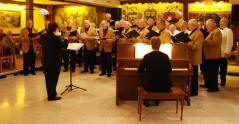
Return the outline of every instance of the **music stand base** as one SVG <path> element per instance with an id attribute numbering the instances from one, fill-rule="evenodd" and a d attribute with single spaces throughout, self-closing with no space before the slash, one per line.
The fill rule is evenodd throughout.
<path id="1" fill-rule="evenodd" d="M 88 91 L 86 89 L 76 86 L 72 84 L 68 85 L 67 84 L 66 89 L 60 94 L 63 95 L 67 90 L 69 92 L 74 90 L 75 89 L 80 89 L 84 91 Z"/>

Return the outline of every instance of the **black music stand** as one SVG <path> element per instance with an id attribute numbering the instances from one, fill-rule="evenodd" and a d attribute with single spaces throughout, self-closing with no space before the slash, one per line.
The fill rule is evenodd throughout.
<path id="1" fill-rule="evenodd" d="M 74 90 L 75 89 L 80 89 L 84 91 L 88 91 L 86 89 L 76 86 L 72 84 L 72 70 L 70 65 L 70 85 L 64 86 L 67 88 L 60 94 L 63 95 L 67 90 L 69 92 Z M 73 50 L 67 50 L 70 52 L 71 51 L 75 51 Z"/>

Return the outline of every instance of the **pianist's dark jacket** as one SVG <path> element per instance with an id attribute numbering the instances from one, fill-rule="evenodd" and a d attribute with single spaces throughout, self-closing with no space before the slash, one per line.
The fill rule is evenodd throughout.
<path id="1" fill-rule="evenodd" d="M 172 83 L 170 78 L 170 74 L 172 70 L 169 58 L 166 54 L 159 51 L 154 51 L 145 55 L 141 64 L 137 71 L 140 73 L 144 73 L 144 78 L 143 87 L 146 89 L 144 90 L 155 92 L 164 92 L 169 91 L 172 86 Z"/>
<path id="2" fill-rule="evenodd" d="M 39 41 L 42 46 L 42 63 L 45 68 L 55 68 L 60 67 L 62 58 L 62 48 L 66 48 L 69 41 L 65 40 L 63 42 L 59 36 L 56 36 L 52 33 L 47 33 L 42 35 L 41 36 Z"/>

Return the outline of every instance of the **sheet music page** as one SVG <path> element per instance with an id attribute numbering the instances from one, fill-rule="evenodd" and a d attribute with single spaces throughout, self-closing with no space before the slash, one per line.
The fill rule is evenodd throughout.
<path id="1" fill-rule="evenodd" d="M 141 44 L 143 43 L 137 43 L 135 47 L 135 58 L 143 58 L 144 56 L 145 55 L 151 52 L 152 52 L 152 48 L 151 45 Z M 171 44 L 161 44 L 160 48 L 159 50 L 164 53 L 168 55 L 170 59 L 171 57 Z"/>
<path id="2" fill-rule="evenodd" d="M 81 33 L 80 36 L 81 38 L 86 39 L 87 38 L 87 34 L 85 33 Z"/>
<path id="3" fill-rule="evenodd" d="M 67 50 L 76 50 L 74 51 L 78 50 L 84 46 L 84 44 L 82 43 L 69 43 L 67 47 Z"/>

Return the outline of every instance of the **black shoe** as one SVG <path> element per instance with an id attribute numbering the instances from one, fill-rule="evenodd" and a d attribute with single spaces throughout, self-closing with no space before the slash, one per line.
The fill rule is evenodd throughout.
<path id="1" fill-rule="evenodd" d="M 36 73 L 35 72 L 31 72 L 32 75 L 36 75 Z"/>
<path id="2" fill-rule="evenodd" d="M 195 93 L 191 93 L 190 96 L 192 97 L 197 96 L 199 95 Z"/>
<path id="3" fill-rule="evenodd" d="M 154 100 L 155 104 L 155 106 L 159 106 L 159 101 L 158 100 Z"/>
<path id="4" fill-rule="evenodd" d="M 218 87 L 217 89 L 210 89 L 210 88 L 206 91 L 209 92 L 218 92 L 219 91 Z"/>
<path id="5" fill-rule="evenodd" d="M 106 73 L 103 73 L 103 72 L 98 75 L 101 76 L 106 75 Z"/>
<path id="6" fill-rule="evenodd" d="M 201 88 L 209 88 L 208 85 L 207 85 L 203 84 L 205 85 L 200 85 Z"/>
<path id="7" fill-rule="evenodd" d="M 59 100 L 62 98 L 60 97 L 55 97 L 53 98 L 48 98 L 48 101 L 52 101 Z"/>
<path id="8" fill-rule="evenodd" d="M 90 74 L 94 74 L 94 71 L 90 71 Z"/>
<path id="9" fill-rule="evenodd" d="M 24 73 L 24 76 L 28 76 L 28 73 Z"/>
<path id="10" fill-rule="evenodd" d="M 111 77 L 111 74 L 107 74 L 107 77 Z"/>
<path id="11" fill-rule="evenodd" d="M 67 72 L 68 70 L 69 69 L 64 69 L 63 72 Z"/>
<path id="12" fill-rule="evenodd" d="M 80 73 L 84 73 L 88 72 L 88 70 L 84 70 Z"/>
<path id="13" fill-rule="evenodd" d="M 220 86 L 224 87 L 225 85 L 225 83 L 221 83 Z"/>
<path id="14" fill-rule="evenodd" d="M 144 100 L 143 103 L 145 107 L 149 107 L 149 101 Z"/>

